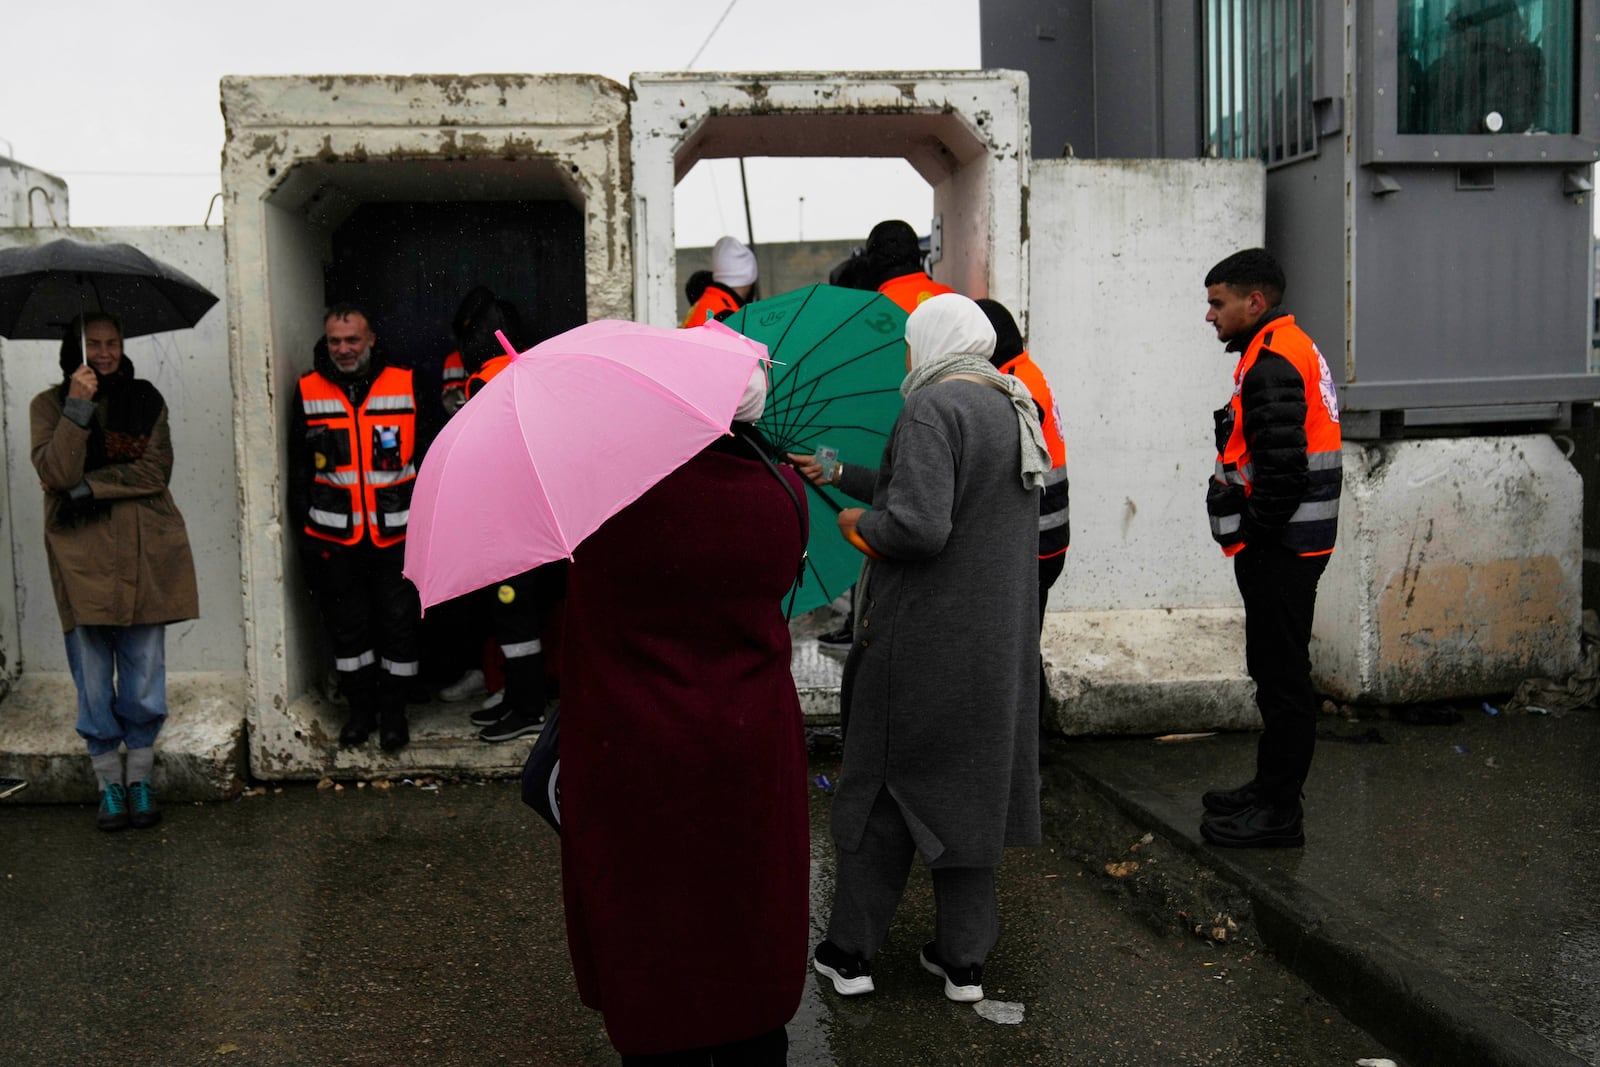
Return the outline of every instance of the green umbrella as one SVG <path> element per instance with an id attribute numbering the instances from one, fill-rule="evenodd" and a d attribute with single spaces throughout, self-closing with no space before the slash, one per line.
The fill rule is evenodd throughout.
<path id="1" fill-rule="evenodd" d="M 811 454 L 821 445 L 836 449 L 842 462 L 876 467 L 903 403 L 899 388 L 905 374 L 904 330 L 907 314 L 880 293 L 818 284 L 749 304 L 724 321 L 727 326 L 767 345 L 774 363 L 766 410 L 758 426 L 781 451 Z M 859 572 L 862 555 L 840 537 L 834 518 L 839 509 L 860 504 L 833 489 L 811 489 L 808 571 L 791 609 L 796 614 L 827 604 L 849 588 Z"/>

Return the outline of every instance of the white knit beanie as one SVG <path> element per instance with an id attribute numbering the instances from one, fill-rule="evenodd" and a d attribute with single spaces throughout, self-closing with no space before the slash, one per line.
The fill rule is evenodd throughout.
<path id="1" fill-rule="evenodd" d="M 753 284 L 757 279 L 758 274 L 756 258 L 751 250 L 735 238 L 726 235 L 717 241 L 713 248 L 711 256 L 713 280 L 723 285 L 736 287 Z"/>

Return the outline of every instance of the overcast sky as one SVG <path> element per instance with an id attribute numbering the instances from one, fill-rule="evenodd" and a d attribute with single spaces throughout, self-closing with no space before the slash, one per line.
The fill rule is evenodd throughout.
<path id="1" fill-rule="evenodd" d="M 9 46 L 0 67 L 0 153 L 63 178 L 69 184 L 71 223 L 82 226 L 200 224 L 216 191 L 224 135 L 217 82 L 227 74 L 583 73 L 604 75 L 626 85 L 632 72 L 704 71 L 965 70 L 979 67 L 978 0 L 919 0 L 913 5 L 837 0 L 719 0 L 478 0 L 468 3 L 380 3 L 373 0 L 285 0 L 238 6 L 191 0 L 36 0 L 7 5 L 2 29 Z M 861 237 L 880 218 L 903 217 L 925 232 L 932 194 L 909 166 L 894 159 L 808 165 L 747 163 L 756 241 Z M 679 187 L 678 244 L 686 247 L 710 244 L 722 233 L 746 233 L 736 160 L 701 162 Z"/>

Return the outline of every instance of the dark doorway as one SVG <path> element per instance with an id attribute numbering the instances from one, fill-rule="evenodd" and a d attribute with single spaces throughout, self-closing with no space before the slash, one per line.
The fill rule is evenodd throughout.
<path id="1" fill-rule="evenodd" d="M 528 336 L 511 339 L 520 349 L 587 321 L 582 216 L 578 207 L 563 201 L 461 202 L 364 203 L 332 233 L 332 262 L 324 276 L 327 303 L 353 302 L 369 310 L 379 345 L 391 360 L 414 368 L 420 395 L 437 397 L 442 361 L 456 347 L 449 326 L 462 297 L 475 285 L 485 285 L 516 305 Z"/>

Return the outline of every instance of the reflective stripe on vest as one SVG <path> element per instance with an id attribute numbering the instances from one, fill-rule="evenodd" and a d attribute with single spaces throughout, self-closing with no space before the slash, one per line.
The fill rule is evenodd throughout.
<path id="1" fill-rule="evenodd" d="M 443 364 L 441 375 L 441 380 L 447 383 L 464 381 L 467 376 L 462 357 L 459 351 L 453 351 L 446 358 Z"/>
<path id="2" fill-rule="evenodd" d="M 1069 487 L 1066 467 L 1067 455 L 1059 409 L 1047 380 L 1041 369 L 1024 352 L 997 368 L 1003 373 L 1013 375 L 1026 386 L 1037 407 L 1045 413 L 1041 426 L 1053 468 L 1045 475 L 1040 505 L 1038 554 L 1041 559 L 1051 558 L 1066 551 L 1070 546 Z"/>
<path id="3" fill-rule="evenodd" d="M 934 296 L 954 292 L 953 288 L 933 280 L 925 272 L 918 271 L 889 279 L 879 286 L 878 290 L 908 313 L 915 311 L 920 304 Z"/>
<path id="4" fill-rule="evenodd" d="M 313 450 L 315 465 L 305 532 L 314 537 L 351 546 L 367 539 L 380 548 L 400 544 L 405 539 L 411 495 L 417 472 L 414 460 L 416 421 L 412 371 L 387 366 L 373 382 L 360 409 L 353 409 L 343 389 L 315 370 L 299 379 L 309 447 Z"/>
<path id="5" fill-rule="evenodd" d="M 1223 453 L 1217 457 L 1213 477 L 1216 481 L 1243 488 L 1245 497 L 1251 494 L 1255 470 L 1246 444 L 1241 384 L 1263 350 L 1267 350 L 1291 362 L 1305 385 L 1307 486 L 1305 495 L 1281 531 L 1281 544 L 1302 556 L 1330 554 L 1335 545 L 1342 478 L 1342 447 L 1336 389 L 1328 365 L 1310 337 L 1295 325 L 1292 314 L 1275 319 L 1255 336 L 1235 369 L 1231 430 Z M 1212 533 L 1227 555 L 1235 555 L 1244 545 L 1237 539 L 1242 517 L 1238 512 L 1210 515 Z"/>

